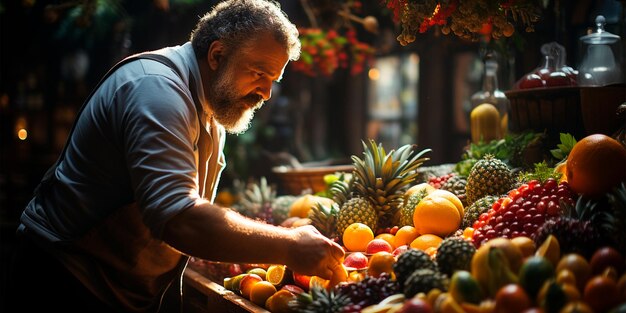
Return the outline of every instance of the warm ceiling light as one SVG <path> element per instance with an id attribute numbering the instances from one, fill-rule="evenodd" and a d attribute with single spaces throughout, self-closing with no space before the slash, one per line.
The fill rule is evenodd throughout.
<path id="1" fill-rule="evenodd" d="M 380 79 L 380 71 L 376 68 L 371 68 L 368 72 L 368 76 L 370 80 L 374 80 L 375 81 Z"/>

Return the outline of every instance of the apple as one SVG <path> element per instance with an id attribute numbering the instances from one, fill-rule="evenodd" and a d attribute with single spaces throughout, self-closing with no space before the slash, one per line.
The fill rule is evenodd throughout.
<path id="1" fill-rule="evenodd" d="M 366 268 L 368 263 L 368 259 L 366 255 L 364 253 L 360 252 L 352 252 L 354 253 L 349 253 L 345 258 L 343 264 L 345 267 L 350 268 L 359 269 Z"/>
<path id="2" fill-rule="evenodd" d="M 259 275 L 251 273 L 249 273 L 244 276 L 241 280 L 240 285 L 240 292 L 245 298 L 249 299 L 252 286 L 259 282 L 263 280 Z"/>
<path id="3" fill-rule="evenodd" d="M 409 249 L 409 245 L 403 245 L 394 249 L 392 253 L 394 257 L 396 257 L 405 252 Z"/>
<path id="4" fill-rule="evenodd" d="M 379 238 L 371 240 L 368 244 L 367 244 L 365 253 L 369 254 L 373 254 L 382 251 L 391 253 L 393 250 L 393 248 L 390 243 L 383 239 Z"/>
<path id="5" fill-rule="evenodd" d="M 280 289 L 282 290 L 286 290 L 295 295 L 297 295 L 303 293 L 304 291 L 302 288 L 296 285 L 290 284 L 286 284 Z"/>
<path id="6" fill-rule="evenodd" d="M 426 301 L 416 297 L 413 297 L 404 303 L 402 307 L 400 308 L 399 313 L 432 313 L 433 311 L 431 305 L 427 302 Z"/>
<path id="7" fill-rule="evenodd" d="M 302 288 L 303 290 L 308 292 L 311 279 L 311 276 L 306 275 L 293 272 L 293 280 L 295 284 L 297 286 Z"/>

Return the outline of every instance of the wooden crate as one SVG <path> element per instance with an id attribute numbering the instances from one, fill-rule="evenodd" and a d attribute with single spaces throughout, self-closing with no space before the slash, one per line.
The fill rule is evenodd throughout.
<path id="1" fill-rule="evenodd" d="M 183 303 L 185 308 L 185 312 L 196 313 L 267 313 L 271 313 L 246 299 L 225 288 L 221 285 L 212 281 L 203 275 L 193 269 L 188 267 L 184 272 Z"/>

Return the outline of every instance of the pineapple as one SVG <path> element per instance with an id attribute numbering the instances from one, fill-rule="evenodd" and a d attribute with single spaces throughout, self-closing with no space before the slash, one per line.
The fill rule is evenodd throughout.
<path id="1" fill-rule="evenodd" d="M 342 312 L 343 308 L 351 303 L 350 299 L 348 295 L 340 294 L 335 294 L 334 290 L 329 291 L 319 286 L 313 286 L 309 293 L 305 292 L 298 294 L 295 302 L 289 304 L 290 308 L 295 312 L 308 313 L 337 313 Z"/>
<path id="2" fill-rule="evenodd" d="M 438 265 L 434 262 L 428 254 L 421 250 L 411 248 L 398 256 L 396 263 L 393 264 L 393 269 L 396 276 L 398 283 L 402 286 L 409 277 L 415 270 L 420 269 L 426 268 L 436 270 Z"/>
<path id="3" fill-rule="evenodd" d="M 429 268 L 420 268 L 413 272 L 404 283 L 403 287 L 403 291 L 407 299 L 413 297 L 419 293 L 427 293 L 431 290 L 436 288 L 442 291 L 447 291 L 449 283 L 448 276 L 436 270 Z"/>
<path id="4" fill-rule="evenodd" d="M 448 237 L 442 241 L 438 248 L 437 247 L 436 262 L 438 267 L 441 272 L 451 277 L 455 271 L 460 270 L 470 271 L 471 260 L 476 250 L 475 246 L 470 242 L 460 237 Z"/>
<path id="5" fill-rule="evenodd" d="M 476 201 L 466 209 L 463 218 L 461 226 L 462 230 L 467 227 L 473 227 L 474 222 L 477 221 L 481 214 L 487 212 L 499 198 L 499 196 L 486 195 L 488 196 L 483 197 Z"/>
<path id="6" fill-rule="evenodd" d="M 259 182 L 249 182 L 244 192 L 240 196 L 239 202 L 233 207 L 241 214 L 249 217 L 259 219 L 271 224 L 274 222 L 272 214 L 272 203 L 276 197 L 276 192 L 275 188 L 268 184 L 265 177 L 261 177 Z"/>
<path id="7" fill-rule="evenodd" d="M 473 166 L 468 177 L 466 187 L 467 203 L 471 205 L 472 204 L 479 199 L 487 195 L 503 195 L 515 187 L 515 178 L 511 171 L 505 163 L 491 155 L 487 154 Z"/>
<path id="8" fill-rule="evenodd" d="M 399 227 L 406 226 L 414 226 L 413 217 L 414 212 L 417 205 L 427 194 L 427 190 L 423 189 L 406 197 L 405 195 L 405 200 L 402 205 L 400 211 L 400 219 L 398 225 Z"/>
<path id="9" fill-rule="evenodd" d="M 286 219 L 287 219 L 291 205 L 298 197 L 291 195 L 282 195 L 277 197 L 276 197 L 272 203 L 272 215 L 274 224 L 279 225 Z"/>
<path id="10" fill-rule="evenodd" d="M 366 198 L 356 197 L 349 200 L 342 205 L 337 215 L 336 231 L 341 236 L 347 227 L 354 223 L 362 223 L 370 227 L 373 231 L 376 230 L 378 218 L 377 213 L 374 207 Z"/>
<path id="11" fill-rule="evenodd" d="M 360 216 L 361 211 L 368 211 L 370 204 L 374 209 L 378 219 L 377 225 L 381 228 L 395 226 L 398 211 L 403 199 L 404 191 L 416 178 L 418 174 L 416 169 L 429 158 L 421 157 L 430 150 L 429 148 L 414 154 L 413 145 L 405 145 L 396 150 L 392 150 L 387 153 L 381 145 L 370 140 L 368 145 L 363 141 L 364 153 L 363 159 L 353 155 L 352 158 L 355 168 L 353 175 L 355 197 L 366 200 L 357 202 L 362 207 L 353 206 L 347 207 L 352 210 L 346 213 L 343 206 L 339 215 Z M 352 204 L 357 203 L 355 200 Z M 365 201 L 369 202 L 368 206 Z"/>
<path id="12" fill-rule="evenodd" d="M 337 237 L 336 229 L 337 219 L 337 215 L 339 211 L 339 207 L 334 203 L 329 206 L 323 204 L 318 202 L 314 205 L 309 213 L 309 219 L 311 219 L 311 223 L 320 233 L 329 238 L 333 238 Z"/>
<path id="13" fill-rule="evenodd" d="M 449 191 L 456 195 L 461 201 L 464 207 L 468 206 L 465 187 L 467 183 L 467 177 L 459 175 L 454 175 L 445 182 L 441 187 L 441 189 Z"/>

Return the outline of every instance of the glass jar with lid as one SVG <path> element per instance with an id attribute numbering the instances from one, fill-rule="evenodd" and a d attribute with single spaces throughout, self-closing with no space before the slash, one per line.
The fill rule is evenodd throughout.
<path id="1" fill-rule="evenodd" d="M 578 82 L 579 86 L 605 86 L 624 82 L 624 74 L 622 70 L 621 59 L 621 51 L 620 36 L 608 32 L 604 29 L 606 21 L 603 15 L 598 15 L 595 20 L 596 30 L 590 34 L 580 37 L 582 48 L 582 60 L 578 70 Z"/>

